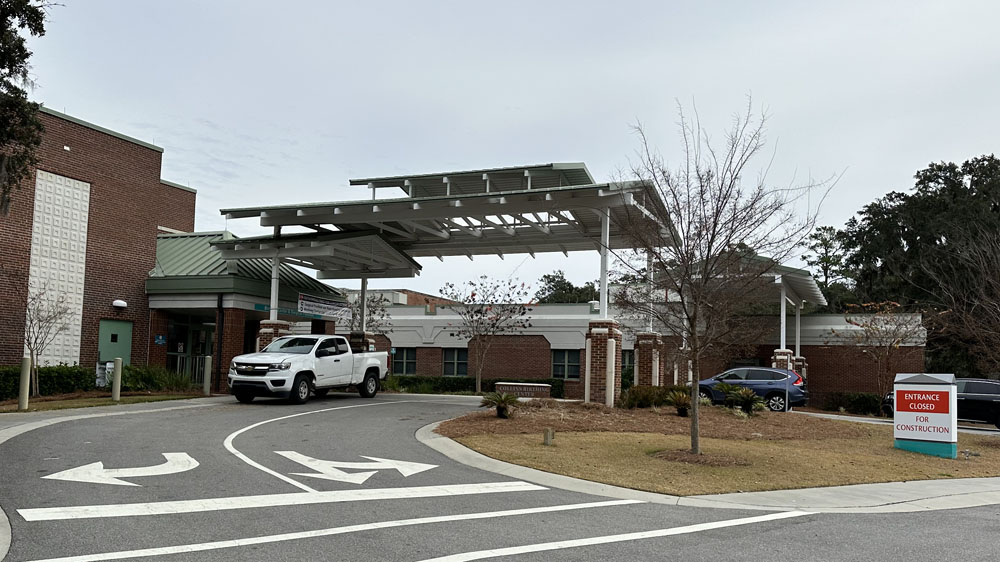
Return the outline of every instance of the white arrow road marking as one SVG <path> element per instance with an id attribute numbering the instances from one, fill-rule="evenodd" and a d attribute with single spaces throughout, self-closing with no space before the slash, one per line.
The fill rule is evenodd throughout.
<path id="1" fill-rule="evenodd" d="M 513 547 L 467 552 L 423 560 L 419 562 L 467 562 L 491 558 L 506 557 L 530 553 L 612 543 L 680 535 L 709 530 L 804 516 L 812 513 L 800 511 L 789 511 L 759 516 L 697 524 L 687 526 L 623 534 L 601 536 L 534 544 Z"/>
<path id="2" fill-rule="evenodd" d="M 498 511 L 460 514 L 385 521 L 306 531 L 254 537 L 123 551 L 81 555 L 33 561 L 37 562 L 90 562 L 170 555 L 240 547 L 361 532 L 373 530 L 470 520 L 476 520 L 607 507 L 644 503 L 636 500 L 612 500 L 606 501 Z"/>
<path id="3" fill-rule="evenodd" d="M 97 462 L 66 470 L 42 477 L 44 479 L 48 479 L 128 486 L 138 486 L 140 485 L 119 479 L 126 478 L 165 475 L 187 471 L 196 468 L 200 464 L 186 453 L 180 453 L 163 453 L 166 462 L 158 465 L 145 467 L 109 469 L 104 468 L 103 462 Z"/>
<path id="4" fill-rule="evenodd" d="M 27 521 L 41 521 L 98 518 L 159 515 L 284 506 L 348 502 L 438 497 L 547 490 L 547 488 L 521 481 L 394 488 L 360 489 L 215 498 L 142 503 L 19 509 L 18 513 Z"/>
<path id="5" fill-rule="evenodd" d="M 362 458 L 368 459 L 372 462 L 348 462 L 320 460 L 292 451 L 274 451 L 278 454 L 307 467 L 317 471 L 316 473 L 290 473 L 299 476 L 305 476 L 338 481 L 342 481 L 357 484 L 362 484 L 379 470 L 385 469 L 397 470 L 404 478 L 436 467 L 437 465 L 426 464 L 364 456 Z M 367 472 L 353 473 L 343 472 L 340 468 L 368 470 Z"/>

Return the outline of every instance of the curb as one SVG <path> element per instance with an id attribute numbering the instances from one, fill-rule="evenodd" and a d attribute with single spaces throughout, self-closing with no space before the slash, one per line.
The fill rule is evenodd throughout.
<path id="1" fill-rule="evenodd" d="M 441 421 L 422 426 L 414 435 L 418 441 L 451 459 L 467 466 L 553 488 L 606 497 L 688 507 L 769 511 L 807 511 L 821 513 L 907 513 L 976 507 L 1000 504 L 1000 477 L 896 482 L 827 487 L 680 497 L 636 490 L 564 476 L 501 461 L 485 456 L 435 432 Z"/>

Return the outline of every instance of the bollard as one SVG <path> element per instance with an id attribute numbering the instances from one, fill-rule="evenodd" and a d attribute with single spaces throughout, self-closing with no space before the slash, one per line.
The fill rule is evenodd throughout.
<path id="1" fill-rule="evenodd" d="M 24 357 L 22 360 L 19 387 L 18 410 L 21 411 L 25 411 L 28 409 L 31 366 L 31 361 L 30 357 Z"/>
<path id="2" fill-rule="evenodd" d="M 203 378 L 203 392 L 204 396 L 211 396 L 211 383 L 212 361 L 212 356 L 205 356 Z"/>
<path id="3" fill-rule="evenodd" d="M 551 446 L 553 441 L 555 432 L 552 428 L 545 428 L 543 432 L 543 445 L 547 446 Z"/>
<path id="4" fill-rule="evenodd" d="M 115 403 L 120 401 L 121 380 L 122 374 L 122 358 L 115 358 L 114 361 L 113 380 L 112 387 L 112 399 Z"/>

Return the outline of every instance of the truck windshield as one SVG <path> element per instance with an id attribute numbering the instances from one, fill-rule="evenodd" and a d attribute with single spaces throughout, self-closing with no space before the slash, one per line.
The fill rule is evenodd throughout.
<path id="1" fill-rule="evenodd" d="M 264 348 L 261 352 L 272 352 L 296 354 L 308 354 L 316 343 L 318 338 L 296 337 L 280 338 L 274 341 Z"/>

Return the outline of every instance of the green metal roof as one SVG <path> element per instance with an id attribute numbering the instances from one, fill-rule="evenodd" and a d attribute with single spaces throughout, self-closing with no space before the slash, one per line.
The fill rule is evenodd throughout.
<path id="1" fill-rule="evenodd" d="M 199 285 L 194 281 L 204 282 L 206 278 L 229 278 L 270 283 L 271 261 L 263 258 L 237 259 L 236 273 L 231 273 L 220 252 L 212 247 L 211 242 L 237 239 L 231 232 L 216 232 L 161 234 L 157 238 L 156 265 L 149 274 L 151 279 L 171 279 L 185 283 L 175 284 L 179 292 L 187 292 L 189 282 Z M 290 266 L 281 264 L 279 277 L 280 287 L 320 295 L 344 298 L 342 292 L 321 282 Z M 167 292 L 162 280 L 146 286 L 157 286 L 157 292 Z M 240 282 L 226 286 L 241 286 Z"/>

